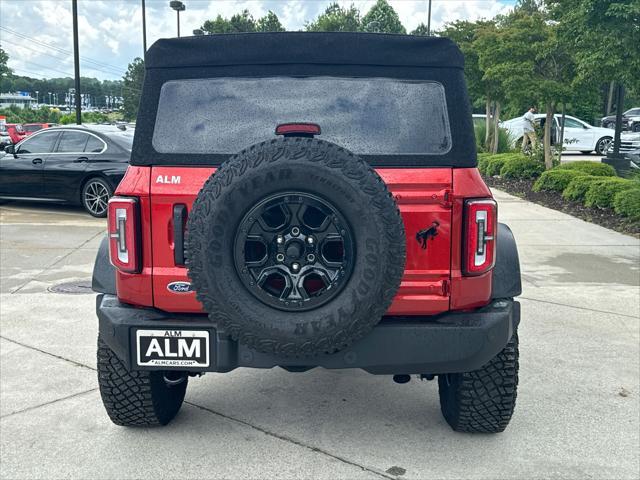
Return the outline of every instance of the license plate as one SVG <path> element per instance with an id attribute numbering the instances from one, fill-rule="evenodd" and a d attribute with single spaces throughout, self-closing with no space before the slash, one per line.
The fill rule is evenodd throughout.
<path id="1" fill-rule="evenodd" d="M 193 330 L 136 330 L 137 364 L 141 366 L 188 367 L 209 367 L 209 332 Z"/>

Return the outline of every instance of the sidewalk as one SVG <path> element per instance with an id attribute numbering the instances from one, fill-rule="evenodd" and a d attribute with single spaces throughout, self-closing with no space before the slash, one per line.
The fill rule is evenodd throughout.
<path id="1" fill-rule="evenodd" d="M 437 382 L 412 381 L 404 386 L 360 371 L 314 370 L 296 375 L 279 369 L 260 371 L 244 369 L 190 380 L 185 407 L 169 427 L 143 430 L 119 428 L 110 423 L 101 405 L 95 374 L 96 319 L 93 295 L 59 295 L 46 290 L 60 281 L 88 280 L 104 223 L 69 209 L 40 208 L 18 203 L 0 206 L 1 291 L 0 296 L 0 478 L 346 478 L 589 478 L 638 478 L 639 462 L 640 241 L 497 191 L 500 221 L 510 224 L 519 246 L 523 277 L 520 386 L 514 419 L 506 432 L 494 436 L 458 434 L 450 430 L 439 413 Z"/>

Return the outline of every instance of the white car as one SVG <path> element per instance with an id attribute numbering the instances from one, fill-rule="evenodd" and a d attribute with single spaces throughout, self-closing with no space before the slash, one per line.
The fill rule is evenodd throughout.
<path id="1" fill-rule="evenodd" d="M 613 133 L 610 129 L 592 126 L 585 122 L 569 115 L 565 115 L 564 142 L 564 147 L 566 151 L 579 151 L 586 154 L 594 151 L 602 156 L 606 154 L 613 139 Z M 501 127 L 506 129 L 509 133 L 512 141 L 514 145 L 519 145 L 522 140 L 524 131 L 524 121 L 523 117 L 519 117 L 502 122 Z M 552 128 L 552 142 L 555 146 L 559 141 L 560 133 L 560 124 L 562 117 L 560 114 L 556 114 Z M 546 120 L 546 114 L 535 114 L 536 124 L 542 129 Z"/>

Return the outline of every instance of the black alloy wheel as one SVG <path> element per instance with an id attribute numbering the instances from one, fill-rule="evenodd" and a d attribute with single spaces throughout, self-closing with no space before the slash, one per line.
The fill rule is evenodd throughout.
<path id="1" fill-rule="evenodd" d="M 349 225 L 337 208 L 329 202 L 314 195 L 301 192 L 285 192 L 269 196 L 249 211 L 241 221 L 235 243 L 235 265 L 242 281 L 249 291 L 265 304 L 285 311 L 304 311 L 323 305 L 339 293 L 350 277 L 354 264 L 355 245 Z"/>

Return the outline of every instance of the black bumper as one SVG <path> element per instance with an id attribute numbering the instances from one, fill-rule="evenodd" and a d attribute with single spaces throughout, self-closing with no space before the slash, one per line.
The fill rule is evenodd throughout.
<path id="1" fill-rule="evenodd" d="M 292 370 L 303 370 L 319 366 L 330 369 L 359 368 L 375 374 L 434 374 L 472 371 L 482 366 L 505 347 L 520 321 L 520 303 L 509 299 L 495 301 L 486 307 L 472 312 L 457 312 L 428 317 L 385 317 L 370 334 L 347 349 L 338 353 L 302 359 L 283 358 L 257 352 L 233 340 L 204 315 L 189 315 L 173 314 L 153 309 L 136 308 L 120 303 L 114 295 L 100 294 L 97 298 L 97 312 L 101 337 L 130 370 L 159 369 L 167 371 L 167 367 L 140 367 L 136 365 L 135 331 L 139 329 L 206 330 L 210 331 L 210 366 L 206 368 L 173 368 L 179 370 L 227 372 L 239 367 L 268 368 L 279 366 Z"/>

